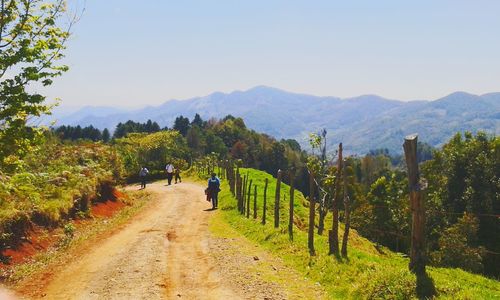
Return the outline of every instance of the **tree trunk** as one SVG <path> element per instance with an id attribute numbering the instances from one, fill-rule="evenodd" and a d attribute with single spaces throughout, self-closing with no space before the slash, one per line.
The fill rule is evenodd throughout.
<path id="1" fill-rule="evenodd" d="M 274 226 L 275 228 L 279 228 L 279 215 L 280 195 L 280 191 L 281 183 L 282 171 L 280 170 L 279 169 L 277 175 L 276 192 L 275 196 L 274 213 Z"/>
<path id="2" fill-rule="evenodd" d="M 347 252 L 348 238 L 350 227 L 350 199 L 348 194 L 347 179 L 345 168 L 345 166 L 344 165 L 343 176 L 343 183 L 344 187 L 343 191 L 345 218 L 344 222 L 345 224 L 345 228 L 342 243 L 341 254 L 343 257 L 347 257 Z"/>
<path id="3" fill-rule="evenodd" d="M 311 257 L 315 255 L 314 242 L 314 236 L 315 214 L 315 201 L 314 197 L 315 189 L 314 175 L 310 169 L 309 173 L 310 173 L 309 179 L 310 183 L 309 209 L 309 218 L 308 239 L 308 246 Z"/>
<path id="4" fill-rule="evenodd" d="M 253 218 L 256 219 L 257 219 L 257 185 L 255 185 L 254 188 L 254 195 L 253 212 Z"/>
<path id="5" fill-rule="evenodd" d="M 320 207 L 319 212 L 318 230 L 318 235 L 322 235 L 322 234 L 324 230 L 324 221 L 327 214 L 327 212 L 326 208 Z"/>
<path id="6" fill-rule="evenodd" d="M 251 193 L 252 183 L 252 179 L 250 179 L 248 187 L 247 201 L 246 208 L 246 217 L 249 218 L 250 216 L 250 207 Z"/>
<path id="7" fill-rule="evenodd" d="M 262 224 L 264 225 L 266 224 L 266 220 L 267 204 L 267 194 L 268 182 L 268 178 L 265 178 L 265 184 L 263 198 L 263 209 Z"/>
<path id="8" fill-rule="evenodd" d="M 293 240 L 293 229 L 294 209 L 294 173 L 292 170 L 290 173 L 290 195 L 289 214 L 289 222 L 288 229 L 290 240 L 294 241 Z"/>
<path id="9" fill-rule="evenodd" d="M 422 196 L 420 186 L 419 170 L 417 158 L 417 134 L 405 137 L 404 148 L 406 164 L 408 171 L 410 195 L 410 204 L 412 215 L 412 221 L 411 244 L 409 269 L 416 274 L 421 274 L 425 272 L 425 238 L 424 234 L 425 226 L 425 210 Z"/>
<path id="10" fill-rule="evenodd" d="M 338 207 L 340 202 L 340 198 L 341 182 L 340 182 L 342 175 L 342 143 L 340 143 L 339 146 L 338 158 L 337 167 L 337 172 L 336 185 L 335 196 L 333 200 L 332 211 L 333 220 L 332 221 L 332 229 L 329 233 L 329 254 L 339 254 L 338 226 L 339 228 L 339 211 Z"/>

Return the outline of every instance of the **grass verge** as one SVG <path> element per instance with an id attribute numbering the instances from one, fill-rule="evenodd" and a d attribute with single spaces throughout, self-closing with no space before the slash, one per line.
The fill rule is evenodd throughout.
<path id="1" fill-rule="evenodd" d="M 307 247 L 307 226 L 305 218 L 307 202 L 300 192 L 296 192 L 296 201 L 294 206 L 296 214 L 294 240 L 290 241 L 286 226 L 288 218 L 288 202 L 280 201 L 280 227 L 276 230 L 273 225 L 273 211 L 275 188 L 275 180 L 267 173 L 251 169 L 241 169 L 241 174 L 247 174 L 258 187 L 258 219 L 247 218 L 239 214 L 236 208 L 236 201 L 230 192 L 227 183 L 223 182 L 219 200 L 220 211 L 217 216 L 248 239 L 258 244 L 271 253 L 282 258 L 285 263 L 310 279 L 320 283 L 326 290 L 331 298 L 338 299 L 400 299 L 423 298 L 456 299 L 500 299 L 500 282 L 457 269 L 428 267 L 427 275 L 418 278 L 408 270 L 408 259 L 386 249 L 378 249 L 372 243 L 353 232 L 350 236 L 349 253 L 348 260 L 328 255 L 328 240 L 326 236 L 315 235 L 316 256 L 310 256 Z M 267 225 L 262 225 L 260 221 L 263 204 L 262 193 L 266 176 L 270 182 L 267 194 Z M 288 194 L 289 189 L 288 185 L 282 185 L 282 195 Z"/>

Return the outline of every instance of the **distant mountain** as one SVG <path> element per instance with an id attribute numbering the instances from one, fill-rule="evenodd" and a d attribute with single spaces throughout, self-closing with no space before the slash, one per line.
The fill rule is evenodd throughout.
<path id="1" fill-rule="evenodd" d="M 243 118 L 248 127 L 260 132 L 264 132 L 277 138 L 295 138 L 305 147 L 308 143 L 308 134 L 324 128 L 328 130 L 328 139 L 332 145 L 342 141 L 346 150 L 352 153 L 364 154 L 370 149 L 387 148 L 396 154 L 402 151 L 402 142 L 405 135 L 416 132 L 420 134 L 420 140 L 438 146 L 445 142 L 456 132 L 483 130 L 495 135 L 500 132 L 500 93 L 492 93 L 479 96 L 461 92 L 457 92 L 434 101 L 414 101 L 406 102 L 386 99 L 375 95 L 367 95 L 345 99 L 333 97 L 320 97 L 302 94 L 292 93 L 269 87 L 259 86 L 246 91 L 236 91 L 228 94 L 217 92 L 204 97 L 199 97 L 186 100 L 170 100 L 157 107 L 147 107 L 138 110 L 128 111 L 107 107 L 86 107 L 69 115 L 58 118 L 57 125 L 93 125 L 101 129 L 106 128 L 113 130 L 117 123 L 129 120 L 144 122 L 151 118 L 162 126 L 171 127 L 176 117 L 182 115 L 192 118 L 198 112 L 204 119 L 221 118 L 229 114 Z"/>

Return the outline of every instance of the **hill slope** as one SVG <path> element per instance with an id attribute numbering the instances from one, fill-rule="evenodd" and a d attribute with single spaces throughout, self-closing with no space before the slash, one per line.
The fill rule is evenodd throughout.
<path id="1" fill-rule="evenodd" d="M 372 243 L 359 235 L 353 230 L 349 237 L 348 259 L 338 258 L 328 255 L 328 237 L 315 235 L 316 256 L 310 257 L 307 248 L 307 203 L 301 192 L 295 192 L 295 222 L 294 240 L 290 241 L 287 233 L 288 211 L 288 203 L 280 202 L 280 229 L 273 228 L 273 211 L 275 187 L 275 179 L 267 173 L 252 169 L 241 169 L 241 174 L 248 175 L 258 187 L 258 220 L 244 218 L 236 210 L 236 201 L 232 196 L 227 185 L 224 185 L 220 200 L 221 211 L 217 216 L 248 238 L 283 259 L 286 264 L 302 273 L 306 277 L 315 281 L 326 289 L 332 299 L 403 299 L 422 298 L 433 295 L 445 299 L 494 299 L 500 296 L 500 282 L 457 269 L 428 267 L 428 275 L 417 279 L 408 269 L 408 259 L 403 257 L 384 248 L 377 247 Z M 262 194 L 265 177 L 269 180 L 267 208 L 267 225 L 262 226 L 260 222 L 263 207 Z M 289 195 L 289 187 L 283 184 L 281 188 L 283 195 Z M 222 234 L 224 229 L 219 226 L 211 226 Z M 343 234 L 342 226 L 339 235 Z"/>
<path id="2" fill-rule="evenodd" d="M 484 130 L 492 134 L 500 133 L 500 93 L 492 93 L 479 96 L 458 92 L 434 101 L 415 101 L 405 102 L 387 99 L 373 95 L 368 95 L 345 99 L 333 97 L 320 97 L 286 92 L 278 89 L 261 86 L 245 91 L 236 91 L 228 94 L 214 93 L 207 96 L 183 100 L 170 100 L 157 107 L 148 107 L 133 111 L 125 111 L 117 109 L 98 107 L 94 111 L 88 107 L 68 116 L 56 116 L 59 125 L 92 125 L 101 129 L 106 128 L 113 130 L 117 123 L 129 120 L 144 122 L 151 118 L 162 126 L 171 126 L 177 116 L 182 115 L 192 118 L 198 112 L 204 119 L 221 118 L 229 114 L 243 118 L 249 128 L 266 133 L 277 138 L 295 138 L 305 147 L 308 142 L 308 134 L 326 128 L 331 136 L 328 140 L 332 143 L 344 142 L 346 151 L 362 154 L 371 149 L 380 148 L 388 148 L 393 152 L 401 152 L 401 141 L 405 135 L 416 132 L 420 133 L 422 141 L 438 146 L 448 140 L 455 132 L 467 130 L 474 132 Z"/>

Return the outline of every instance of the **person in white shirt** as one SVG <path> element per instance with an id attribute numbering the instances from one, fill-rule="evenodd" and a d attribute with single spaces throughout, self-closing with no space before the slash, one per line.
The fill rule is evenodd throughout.
<path id="1" fill-rule="evenodd" d="M 144 166 L 143 166 L 140 171 L 139 174 L 141 181 L 141 189 L 145 189 L 146 187 L 146 183 L 147 175 L 149 174 L 149 170 Z"/>
<path id="2" fill-rule="evenodd" d="M 172 180 L 174 175 L 174 171 L 175 169 L 173 165 L 169 162 L 166 166 L 165 168 L 167 175 L 168 185 L 171 185 Z"/>

